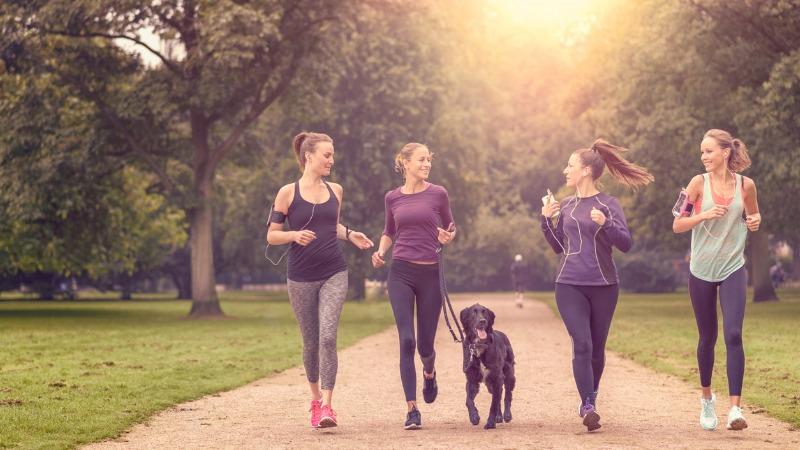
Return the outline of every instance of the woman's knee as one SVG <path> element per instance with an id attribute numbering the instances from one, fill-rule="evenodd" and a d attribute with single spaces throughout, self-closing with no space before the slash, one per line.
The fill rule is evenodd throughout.
<path id="1" fill-rule="evenodd" d="M 421 357 L 429 356 L 434 354 L 434 338 L 426 339 L 420 338 L 417 342 L 417 349 Z"/>
<path id="2" fill-rule="evenodd" d="M 416 345 L 416 341 L 413 335 L 409 335 L 405 336 L 400 336 L 400 348 L 401 354 L 405 355 L 409 354 L 413 355 L 415 353 Z"/>
<path id="3" fill-rule="evenodd" d="M 592 353 L 592 343 L 591 339 L 577 339 L 573 338 L 573 354 L 574 358 L 582 358 L 591 359 Z"/>
<path id="4" fill-rule="evenodd" d="M 727 347 L 737 347 L 742 346 L 742 331 L 739 327 L 738 328 L 725 330 L 725 343 Z"/>
<path id="5" fill-rule="evenodd" d="M 325 335 L 321 336 L 319 344 L 320 351 L 325 352 L 336 352 L 337 338 L 335 334 L 331 334 L 329 335 Z"/>

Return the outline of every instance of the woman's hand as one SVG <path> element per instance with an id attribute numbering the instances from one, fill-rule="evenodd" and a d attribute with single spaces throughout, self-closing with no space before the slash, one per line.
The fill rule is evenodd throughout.
<path id="1" fill-rule="evenodd" d="M 296 243 L 302 246 L 306 246 L 316 239 L 315 233 L 310 230 L 302 230 L 298 231 L 293 232 L 292 240 Z"/>
<path id="2" fill-rule="evenodd" d="M 760 213 L 751 214 L 746 216 L 745 222 L 747 227 L 749 231 L 753 232 L 758 231 L 759 227 L 760 227 L 761 217 Z"/>
<path id="3" fill-rule="evenodd" d="M 552 218 L 556 213 L 560 211 L 560 202 L 556 201 L 551 201 L 542 206 L 541 213 L 543 215 L 547 218 Z"/>
<path id="4" fill-rule="evenodd" d="M 384 253 L 380 251 L 377 251 L 373 253 L 372 258 L 372 264 L 375 269 L 382 267 L 385 265 L 384 257 Z"/>
<path id="5" fill-rule="evenodd" d="M 716 204 L 713 208 L 706 211 L 701 214 L 701 215 L 704 220 L 711 220 L 723 217 L 727 213 L 728 207 L 723 205 Z"/>
<path id="6" fill-rule="evenodd" d="M 599 225 L 602 226 L 606 223 L 606 218 L 605 214 L 601 211 L 594 207 L 592 207 L 592 209 L 590 213 L 590 219 Z"/>
<path id="7" fill-rule="evenodd" d="M 455 231 L 454 227 L 452 232 L 439 227 L 437 227 L 438 233 L 438 237 L 437 235 L 438 240 L 441 244 L 445 245 L 452 241 L 455 235 Z"/>
<path id="8" fill-rule="evenodd" d="M 374 244 L 364 233 L 360 232 L 351 231 L 348 240 L 354 245 L 361 250 L 365 250 L 374 246 Z"/>

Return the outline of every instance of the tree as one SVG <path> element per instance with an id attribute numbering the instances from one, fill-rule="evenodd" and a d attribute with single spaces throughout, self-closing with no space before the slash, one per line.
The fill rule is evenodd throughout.
<path id="1" fill-rule="evenodd" d="M 3 7 L 4 16 L 13 18 L 13 25 L 28 32 L 20 45 L 24 48 L 42 46 L 67 57 L 53 60 L 45 69 L 95 105 L 102 114 L 99 119 L 122 140 L 117 156 L 137 164 L 159 177 L 161 191 L 185 211 L 190 224 L 192 306 L 190 316 L 222 314 L 216 294 L 212 238 L 215 176 L 220 165 L 239 150 L 242 135 L 291 85 L 341 9 L 338 2 L 317 0 L 233 1 L 176 0 L 149 3 L 121 0 L 52 1 L 31 3 L 17 0 Z M 142 64 L 137 54 L 126 53 L 110 43 L 124 41 L 159 59 L 160 65 L 151 68 Z M 173 50 L 156 49 L 140 36 L 149 29 Z M 95 70 L 89 74 L 83 68 L 89 63 Z M 34 52 L 22 52 L 20 57 L 31 57 Z"/>
<path id="2" fill-rule="evenodd" d="M 800 41 L 796 28 L 798 8 L 781 0 L 731 3 L 713 0 L 674 2 L 655 1 L 628 3 L 614 14 L 600 19 L 587 40 L 584 65 L 588 69 L 581 95 L 589 99 L 581 116 L 597 130 L 633 149 L 638 162 L 652 169 L 661 189 L 645 189 L 633 197 L 632 221 L 640 224 L 633 230 L 647 248 L 664 249 L 686 246 L 685 237 L 674 236 L 669 231 L 671 218 L 664 205 L 671 205 L 680 187 L 688 182 L 688 174 L 699 171 L 698 159 L 692 155 L 707 128 L 722 128 L 742 137 L 749 145 L 755 164 L 749 173 L 760 185 L 770 179 L 772 170 L 767 162 L 777 156 L 774 151 L 788 152 L 790 147 L 776 148 L 765 143 L 750 117 L 775 116 L 764 109 L 750 108 L 776 64 L 792 51 Z M 766 232 L 771 231 L 791 236 L 792 222 L 784 219 L 786 213 L 776 214 L 768 207 L 783 195 L 780 191 L 761 189 L 758 198 L 766 213 L 763 228 L 750 239 L 753 268 L 751 274 L 756 291 L 756 299 L 775 296 L 769 280 Z"/>

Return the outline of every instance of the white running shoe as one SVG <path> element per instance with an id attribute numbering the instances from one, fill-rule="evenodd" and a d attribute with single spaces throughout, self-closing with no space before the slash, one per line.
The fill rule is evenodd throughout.
<path id="1" fill-rule="evenodd" d="M 705 430 L 715 430 L 718 424 L 718 420 L 715 411 L 715 404 L 716 398 L 713 393 L 711 399 L 701 398 L 701 408 L 700 421 L 701 427 Z"/>
<path id="2" fill-rule="evenodd" d="M 728 413 L 727 420 L 727 429 L 736 431 L 745 429 L 748 425 L 742 414 L 741 407 L 733 405 Z"/>

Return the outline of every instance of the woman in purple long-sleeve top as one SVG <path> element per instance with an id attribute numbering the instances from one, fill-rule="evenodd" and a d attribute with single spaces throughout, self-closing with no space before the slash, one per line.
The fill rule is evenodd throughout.
<path id="1" fill-rule="evenodd" d="M 644 168 L 626 161 L 621 155 L 624 149 L 598 139 L 591 147 L 573 152 L 564 171 L 567 186 L 576 188 L 576 194 L 559 202 L 552 198 L 542 208 L 541 227 L 546 239 L 555 252 L 563 254 L 555 280 L 555 292 L 558 309 L 572 340 L 573 348 L 573 373 L 581 401 L 579 413 L 589 432 L 600 427 L 596 404 L 597 393 L 605 362 L 605 346 L 618 296 L 618 275 L 612 257 L 612 246 L 626 253 L 632 247 L 632 241 L 622 209 L 616 198 L 599 191 L 596 181 L 602 174 L 606 165 L 617 180 L 631 187 L 644 186 L 654 179 Z M 557 222 L 552 219 L 559 215 Z"/>
<path id="2" fill-rule="evenodd" d="M 423 396 L 427 404 L 435 401 L 438 391 L 436 380 L 434 340 L 442 304 L 438 263 L 439 257 L 438 248 L 452 241 L 456 233 L 447 191 L 444 187 L 426 181 L 430 173 L 433 153 L 425 146 L 417 143 L 409 143 L 402 148 L 395 158 L 395 168 L 404 178 L 404 184 L 385 195 L 385 227 L 377 250 L 372 257 L 373 267 L 378 268 L 385 264 L 385 254 L 394 245 L 388 279 L 388 291 L 398 331 L 400 346 L 400 374 L 408 410 L 404 428 L 409 430 L 421 428 L 421 416 L 416 403 L 417 375 L 414 360 L 417 349 L 422 360 L 424 381 Z M 416 334 L 414 327 L 415 306 L 417 323 Z"/>

